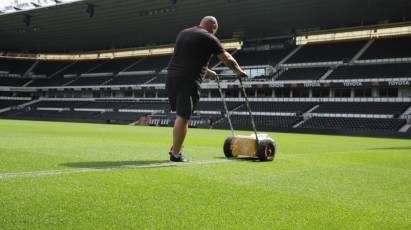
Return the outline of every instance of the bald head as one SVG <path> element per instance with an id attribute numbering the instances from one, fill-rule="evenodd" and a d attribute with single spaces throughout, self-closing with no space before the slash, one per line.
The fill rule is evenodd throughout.
<path id="1" fill-rule="evenodd" d="M 204 28 L 210 33 L 215 34 L 217 32 L 218 28 L 218 24 L 217 19 L 213 16 L 207 16 L 203 18 L 200 23 L 200 26 Z"/>

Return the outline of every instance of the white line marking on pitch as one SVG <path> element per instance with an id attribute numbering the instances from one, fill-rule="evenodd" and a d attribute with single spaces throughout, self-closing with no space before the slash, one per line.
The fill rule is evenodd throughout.
<path id="1" fill-rule="evenodd" d="M 27 172 L 5 173 L 0 173 L 0 179 L 4 179 L 22 177 L 35 177 L 55 175 L 64 174 L 73 174 L 93 172 L 98 172 L 111 171 L 125 169 L 151 168 L 169 167 L 176 166 L 180 167 L 181 166 L 197 165 L 210 164 L 220 163 L 233 162 L 230 160 L 200 160 L 184 163 L 178 163 L 172 162 L 160 163 L 156 163 L 140 165 L 129 165 L 109 167 L 97 168 L 85 168 L 67 169 L 57 170 L 39 171 Z"/>

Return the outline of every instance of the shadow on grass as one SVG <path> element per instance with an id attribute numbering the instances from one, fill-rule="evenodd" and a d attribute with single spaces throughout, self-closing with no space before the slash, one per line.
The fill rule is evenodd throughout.
<path id="1" fill-rule="evenodd" d="M 150 165 L 159 164 L 159 167 L 161 166 L 160 164 L 169 163 L 169 161 L 164 161 L 166 160 L 160 161 L 147 161 L 141 160 L 143 161 L 100 161 L 80 162 L 73 162 L 63 163 L 59 165 L 62 166 L 76 168 L 93 168 L 97 169 L 106 168 L 114 168 L 118 167 L 135 166 L 145 166 Z"/>
<path id="2" fill-rule="evenodd" d="M 401 147 L 392 147 L 376 148 L 370 148 L 367 150 L 411 150 L 411 146 L 403 146 Z"/>
<path id="3" fill-rule="evenodd" d="M 259 160 L 255 158 L 249 157 L 235 157 L 227 159 L 226 157 L 219 156 L 217 157 L 213 157 L 216 159 L 224 159 L 238 161 L 254 162 L 259 162 Z"/>

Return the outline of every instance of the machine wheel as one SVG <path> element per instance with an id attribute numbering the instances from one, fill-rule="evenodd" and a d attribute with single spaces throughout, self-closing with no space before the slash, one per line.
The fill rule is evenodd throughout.
<path id="1" fill-rule="evenodd" d="M 263 140 L 259 142 L 257 150 L 257 156 L 260 161 L 272 161 L 274 158 L 276 151 L 276 147 L 274 142 L 270 140 Z"/>
<path id="2" fill-rule="evenodd" d="M 232 148 L 231 148 L 233 137 L 229 137 L 225 140 L 223 148 L 225 156 L 228 158 L 233 158 L 232 152 Z"/>

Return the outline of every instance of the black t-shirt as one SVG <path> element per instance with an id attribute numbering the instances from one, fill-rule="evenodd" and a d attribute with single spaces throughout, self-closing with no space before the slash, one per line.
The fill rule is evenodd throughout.
<path id="1" fill-rule="evenodd" d="M 224 50 L 218 38 L 203 28 L 197 26 L 183 30 L 179 33 L 177 37 L 173 55 L 168 66 L 168 77 L 177 77 L 186 78 L 196 82 L 201 82 L 201 78 L 206 74 L 207 68 L 212 55 L 218 55 L 224 52 Z"/>

